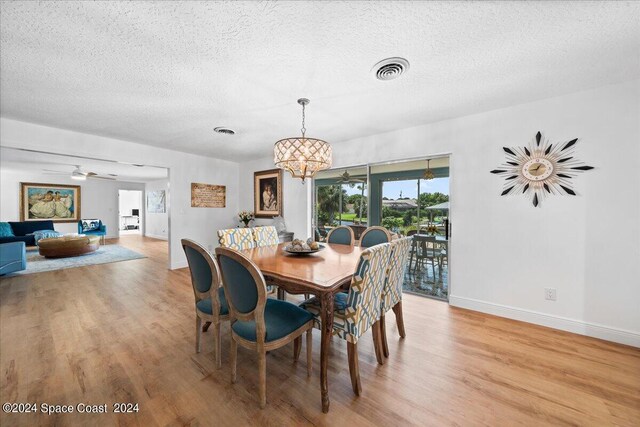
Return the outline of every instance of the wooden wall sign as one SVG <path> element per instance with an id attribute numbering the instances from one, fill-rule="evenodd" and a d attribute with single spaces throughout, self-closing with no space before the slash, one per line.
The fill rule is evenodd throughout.
<path id="1" fill-rule="evenodd" d="M 191 207 L 199 207 L 222 208 L 226 207 L 226 186 L 200 183 L 191 183 Z"/>

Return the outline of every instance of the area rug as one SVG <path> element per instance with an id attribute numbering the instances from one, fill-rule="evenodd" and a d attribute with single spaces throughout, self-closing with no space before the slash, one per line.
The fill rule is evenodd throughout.
<path id="1" fill-rule="evenodd" d="M 132 260 L 146 258 L 144 255 L 118 245 L 103 245 L 95 252 L 76 257 L 56 258 L 46 258 L 40 255 L 37 249 L 27 250 L 27 266 L 26 270 L 7 275 L 5 277 L 17 275 L 22 275 L 70 268 Z"/>

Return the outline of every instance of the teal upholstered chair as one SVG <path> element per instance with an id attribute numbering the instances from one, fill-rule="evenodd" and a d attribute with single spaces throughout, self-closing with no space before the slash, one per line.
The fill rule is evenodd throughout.
<path id="1" fill-rule="evenodd" d="M 0 243 L 0 275 L 3 275 L 27 269 L 26 268 L 26 247 L 25 242 L 21 241 L 18 242 Z"/>
<path id="2" fill-rule="evenodd" d="M 259 385 L 260 407 L 266 407 L 266 352 L 274 350 L 294 341 L 294 360 L 298 358 L 301 347 L 301 335 L 306 332 L 307 362 L 307 374 L 311 375 L 311 369 L 313 314 L 291 303 L 275 299 L 266 299 L 267 292 L 265 280 L 262 274 L 252 261 L 237 251 L 218 247 L 215 252 L 221 269 L 223 285 L 230 313 L 231 329 L 231 381 L 235 383 L 236 375 L 237 345 L 256 351 L 259 363 Z"/>
<path id="3" fill-rule="evenodd" d="M 366 229 L 361 235 L 360 240 L 360 247 L 371 247 L 383 243 L 387 243 L 391 241 L 391 234 L 386 228 L 378 226 L 371 226 Z"/>
<path id="4" fill-rule="evenodd" d="M 334 228 L 328 233 L 327 238 L 327 243 L 331 243 L 348 245 L 353 245 L 355 240 L 353 231 L 350 227 L 344 226 L 341 226 Z"/>
<path id="5" fill-rule="evenodd" d="M 384 357 L 388 357 L 389 353 L 386 334 L 385 319 L 385 313 L 390 310 L 394 310 L 398 331 L 401 338 L 405 338 L 405 332 L 402 307 L 402 292 L 405 273 L 409 259 L 413 237 L 405 237 L 391 242 L 391 251 L 387 274 L 381 300 L 382 303 L 380 323 L 381 329 L 381 340 Z"/>
<path id="6" fill-rule="evenodd" d="M 334 299 L 334 313 L 333 334 L 346 340 L 349 363 L 349 368 L 353 390 L 356 395 L 360 395 L 362 389 L 360 381 L 357 345 L 360 338 L 371 328 L 373 336 L 376 357 L 380 365 L 384 363 L 380 333 L 381 297 L 387 273 L 387 269 L 391 250 L 391 243 L 377 245 L 367 249 L 362 252 L 358 265 L 354 273 L 348 293 L 338 293 Z M 304 302 L 301 306 L 311 312 L 318 319 L 320 315 L 320 301 L 315 297 Z"/>
<path id="7" fill-rule="evenodd" d="M 95 219 L 82 219 L 77 222 L 78 228 L 78 234 L 92 235 L 96 236 L 100 236 L 104 244 L 107 232 L 107 227 L 103 224 L 101 220 Z"/>
<path id="8" fill-rule="evenodd" d="M 191 280 L 195 297 L 196 325 L 196 353 L 200 352 L 201 345 L 202 321 L 210 322 L 214 327 L 214 343 L 217 368 L 221 368 L 220 323 L 229 319 L 229 312 L 223 288 L 221 286 L 220 272 L 216 261 L 210 253 L 201 245 L 189 239 L 182 239 L 181 241 L 188 263 L 191 275 Z"/>

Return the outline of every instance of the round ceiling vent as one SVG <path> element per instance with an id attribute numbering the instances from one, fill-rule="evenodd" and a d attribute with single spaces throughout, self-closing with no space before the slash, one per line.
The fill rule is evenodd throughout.
<path id="1" fill-rule="evenodd" d="M 231 129 L 223 127 L 217 127 L 213 130 L 217 133 L 219 133 L 229 135 L 234 135 L 235 133 L 235 131 Z"/>
<path id="2" fill-rule="evenodd" d="M 372 69 L 372 72 L 378 80 L 383 80 L 383 81 L 396 79 L 405 72 L 409 70 L 409 63 L 406 59 L 398 57 L 391 57 L 383 60 L 375 64 Z"/>

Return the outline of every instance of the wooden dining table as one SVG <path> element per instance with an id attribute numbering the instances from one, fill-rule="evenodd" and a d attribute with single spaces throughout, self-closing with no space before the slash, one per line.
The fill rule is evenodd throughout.
<path id="1" fill-rule="evenodd" d="M 269 280 L 290 294 L 313 294 L 319 299 L 321 307 L 321 343 L 320 376 L 323 413 L 328 412 L 330 403 L 327 376 L 329 351 L 333 327 L 334 295 L 340 291 L 343 285 L 349 283 L 357 265 L 361 254 L 364 248 L 338 244 L 323 244 L 324 249 L 314 254 L 302 255 L 295 255 L 286 253 L 283 248 L 289 243 L 282 243 L 278 245 L 260 247 L 241 251 L 249 257 Z"/>

